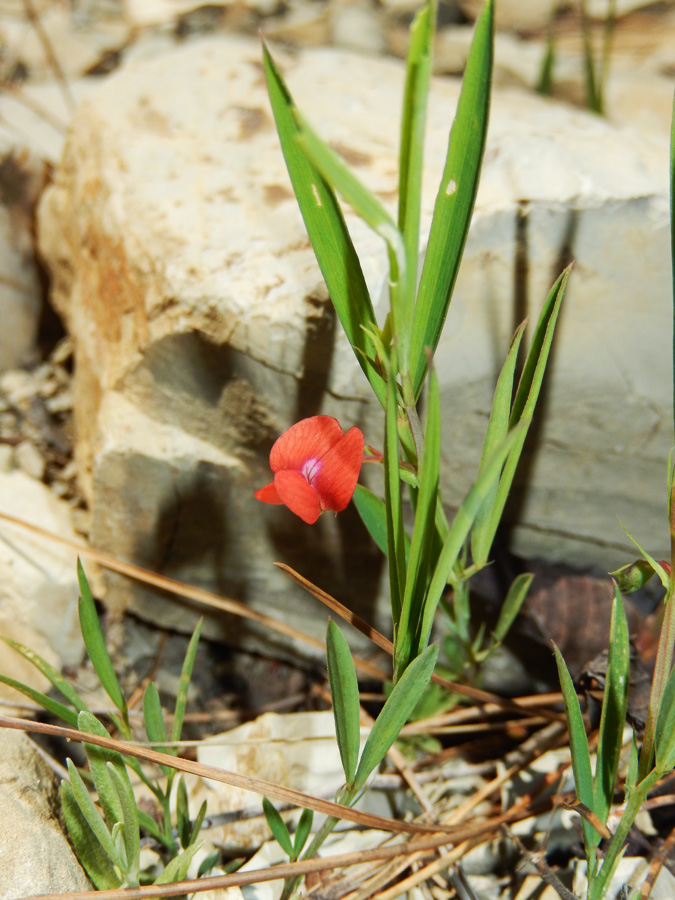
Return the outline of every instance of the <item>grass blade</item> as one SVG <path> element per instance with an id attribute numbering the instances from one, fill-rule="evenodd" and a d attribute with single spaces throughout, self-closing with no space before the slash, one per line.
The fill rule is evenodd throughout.
<path id="1" fill-rule="evenodd" d="M 104 890 L 120 887 L 122 881 L 115 872 L 110 856 L 105 851 L 81 810 L 75 798 L 71 785 L 66 781 L 62 781 L 60 791 L 62 809 L 71 842 L 76 852 L 77 857 L 95 887 L 99 890 Z"/>
<path id="2" fill-rule="evenodd" d="M 77 728 L 77 712 L 41 692 L 26 685 L 8 676 L 0 675 L 0 683 L 3 683 L 15 689 L 52 714 L 60 718 L 71 727 Z"/>
<path id="3" fill-rule="evenodd" d="M 410 354 L 412 382 L 415 396 L 419 396 L 425 377 L 428 363 L 427 349 L 434 353 L 443 328 L 467 236 L 476 197 L 487 132 L 491 87 L 494 25 L 492 0 L 488 0 L 476 24 L 474 36 L 466 67 L 456 116 L 452 127 L 445 167 L 436 200 L 432 224 L 418 291 Z"/>
<path id="4" fill-rule="evenodd" d="M 594 810 L 593 791 L 593 782 L 588 742 L 578 698 L 569 672 L 560 651 L 554 643 L 554 648 L 565 708 L 568 728 L 571 757 L 577 797 L 579 801 L 590 809 Z M 594 855 L 594 849 L 600 841 L 600 836 L 585 818 L 582 824 L 589 866 L 589 876 L 591 872 L 591 859 Z"/>
<path id="5" fill-rule="evenodd" d="M 522 323 L 514 335 L 507 357 L 497 382 L 490 416 L 483 446 L 479 473 L 508 432 L 510 419 L 517 359 L 526 323 Z M 479 566 L 485 565 L 494 537 L 495 524 L 493 518 L 493 512 L 498 486 L 497 481 L 477 516 L 471 535 L 471 547 L 473 560 Z"/>
<path id="6" fill-rule="evenodd" d="M 597 768 L 594 780 L 594 803 L 593 810 L 602 822 L 606 823 L 614 793 L 622 746 L 623 731 L 625 726 L 628 693 L 630 649 L 628 627 L 620 591 L 615 587 L 611 616 L 607 673 L 603 699 L 597 751 Z"/>
<path id="7" fill-rule="evenodd" d="M 326 641 L 327 649 L 328 676 L 336 729 L 336 736 L 348 790 L 353 782 L 358 760 L 360 741 L 360 707 L 358 683 L 355 668 L 347 641 L 339 628 L 332 620 L 328 622 Z"/>
<path id="8" fill-rule="evenodd" d="M 203 622 L 203 618 L 200 618 L 191 637 L 182 668 L 180 677 L 173 724 L 172 729 L 172 741 L 180 741 L 183 723 L 187 705 L 189 687 L 196 658 Z M 169 752 L 177 754 L 177 749 L 173 748 Z"/>
<path id="9" fill-rule="evenodd" d="M 417 646 L 426 646 L 430 638 L 433 622 L 438 604 L 473 524 L 502 469 L 506 458 L 521 437 L 523 429 L 530 424 L 525 420 L 511 430 L 480 473 L 468 493 L 455 517 L 438 559 L 427 594 Z"/>
<path id="10" fill-rule="evenodd" d="M 429 682 L 437 660 L 438 646 L 434 644 L 426 648 L 424 652 L 412 661 L 394 687 L 372 728 L 361 757 L 354 781 L 353 793 L 360 791 L 369 776 L 378 766 L 398 736 L 401 729 L 411 715 Z"/>
<path id="11" fill-rule="evenodd" d="M 90 587 L 80 560 L 78 559 L 77 566 L 78 580 L 80 589 L 79 608 L 79 615 L 81 630 L 85 645 L 93 666 L 107 694 L 118 709 L 125 715 L 126 711 L 126 704 L 106 646 Z"/>
<path id="12" fill-rule="evenodd" d="M 126 859 L 126 879 L 129 886 L 138 886 L 140 858 L 140 839 L 138 811 L 132 787 L 125 766 L 119 767 L 108 761 L 107 765 L 108 771 L 122 807 L 123 836 Z"/>
<path id="13" fill-rule="evenodd" d="M 411 636 L 407 656 L 399 655 L 404 642 L 398 641 L 394 657 L 394 681 L 398 679 L 410 661 L 410 650 L 414 645 L 412 638 L 418 631 L 427 589 L 433 549 L 436 543 L 436 512 L 440 474 L 440 404 L 438 382 L 434 369 L 432 370 L 430 380 L 423 455 L 421 460 L 414 525 L 407 567 L 404 598 L 399 623 L 399 634 L 407 629 Z M 424 646 L 417 646 L 416 656 L 423 650 Z"/>
<path id="14" fill-rule="evenodd" d="M 119 770 L 124 770 L 124 763 L 119 753 L 88 743 L 83 743 L 83 748 L 86 754 L 90 769 L 107 824 L 111 830 L 116 823 L 123 821 L 123 809 L 110 775 L 107 765 L 110 761 Z M 109 737 L 108 732 L 94 715 L 86 711 L 80 713 L 78 717 L 78 727 L 80 731 L 104 737 Z"/>
<path id="15" fill-rule="evenodd" d="M 11 647 L 39 670 L 74 708 L 79 711 L 88 709 L 86 705 L 82 700 L 77 692 L 67 680 L 43 658 L 29 648 L 20 643 L 4 636 L 2 640 Z"/>
<path id="16" fill-rule="evenodd" d="M 561 305 L 570 271 L 569 266 L 559 277 L 550 291 L 537 324 L 523 369 L 514 401 L 509 424 L 510 428 L 525 420 L 531 421 L 537 403 L 544 377 Z M 527 428 L 521 432 L 520 438 L 507 458 L 485 522 L 481 523 L 481 532 L 479 546 L 480 554 L 480 565 L 485 563 L 504 510 L 527 435 Z"/>
<path id="17" fill-rule="evenodd" d="M 153 749 L 163 752 L 174 752 L 167 749 L 166 744 L 168 740 L 164 718 L 158 691 L 154 682 L 148 682 L 143 697 L 143 717 L 145 729 L 149 740 L 154 743 Z M 160 766 L 165 775 L 170 776 L 174 770 L 166 766 Z"/>
<path id="18" fill-rule="evenodd" d="M 386 523 L 390 592 L 395 646 L 399 639 L 398 628 L 405 588 L 406 571 L 405 548 L 405 532 L 403 520 L 399 458 L 399 444 L 398 440 L 396 386 L 390 380 L 387 392 L 386 406 L 384 458 Z M 392 373 L 396 369 L 392 365 Z"/>
<path id="19" fill-rule="evenodd" d="M 294 854 L 294 847 L 287 827 L 280 814 L 276 808 L 267 797 L 263 797 L 262 805 L 265 818 L 274 838 L 289 858 L 292 858 Z"/>
<path id="20" fill-rule="evenodd" d="M 513 581 L 501 607 L 497 623 L 493 632 L 493 639 L 496 644 L 502 643 L 511 627 L 522 606 L 530 587 L 534 576 L 528 573 L 519 574 Z"/>
<path id="21" fill-rule="evenodd" d="M 416 15 L 410 30 L 410 41 L 406 69 L 406 77 L 401 124 L 399 160 L 399 194 L 398 227 L 403 236 L 409 283 L 413 291 L 417 281 L 417 265 L 419 250 L 421 195 L 424 143 L 427 113 L 427 101 L 432 62 L 433 40 L 437 10 L 437 0 L 430 0 Z"/>
<path id="22" fill-rule="evenodd" d="M 66 759 L 70 780 L 70 786 L 73 798 L 82 816 L 103 849 L 116 866 L 121 862 L 116 852 L 111 834 L 100 815 L 92 798 L 83 780 L 70 758 Z"/>
<path id="23" fill-rule="evenodd" d="M 297 108 L 266 46 L 263 43 L 263 56 L 270 100 L 282 149 L 293 187 L 313 248 L 338 316 L 348 339 L 355 350 L 357 359 L 381 404 L 385 406 L 386 386 L 376 362 L 376 346 L 369 336 L 368 331 L 379 333 L 372 304 L 359 261 L 334 192 L 308 160 L 296 141 L 299 129 L 295 116 Z"/>

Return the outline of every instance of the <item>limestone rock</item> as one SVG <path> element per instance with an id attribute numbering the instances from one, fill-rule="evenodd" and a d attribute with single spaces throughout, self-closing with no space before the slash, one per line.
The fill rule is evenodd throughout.
<path id="1" fill-rule="evenodd" d="M 0 886 L 0 900 L 14 900 L 31 895 L 58 894 L 91 889 L 90 884 L 73 853 L 58 817 L 59 801 L 58 780 L 27 738 L 19 732 L 0 728 L 0 821 L 5 825 L 0 831 L 0 868 L 2 872 L 2 882 Z"/>
<path id="2" fill-rule="evenodd" d="M 75 665 L 81 661 L 84 650 L 80 632 L 77 610 L 78 591 L 75 554 L 15 526 L 0 521 L 0 634 L 26 645 L 58 669 L 63 665 Z M 60 537 L 76 539 L 70 523 L 68 504 L 54 497 L 47 487 L 21 471 L 0 472 L 0 511 L 48 529 Z M 4 643 L 0 641 L 0 672 L 42 690 L 47 688 L 46 680 L 27 662 Z M 13 690 L 1 685 L 0 696 L 15 702 L 19 695 Z"/>
<path id="3" fill-rule="evenodd" d="M 265 93 L 257 44 L 221 37 L 198 42 L 118 72 L 77 113 L 60 170 L 40 209 L 40 244 L 53 272 L 55 301 L 76 341 L 78 456 L 94 515 L 93 538 L 100 547 L 169 574 L 241 597 L 254 606 L 322 632 L 325 615 L 289 585 L 270 565 L 282 558 L 371 619 L 379 574 L 352 511 L 308 529 L 284 510 L 255 503 L 251 492 L 266 481 L 268 448 L 279 433 L 299 417 L 322 412 L 363 427 L 371 444 L 380 442 L 381 419 L 348 345 L 336 327 L 286 174 Z M 619 515 L 655 554 L 666 547 L 664 472 L 671 435 L 670 276 L 666 137 L 645 137 L 519 90 L 495 92 L 484 172 L 463 268 L 437 356 L 445 425 L 443 491 L 450 506 L 460 502 L 475 475 L 495 381 L 517 322 L 536 316 L 553 281 L 569 258 L 576 258 L 536 433 L 512 507 L 514 549 L 579 564 L 616 566 L 633 554 L 616 520 Z M 322 135 L 343 153 L 361 178 L 392 206 L 396 183 L 396 153 L 403 70 L 397 63 L 369 60 L 343 52 L 320 50 L 278 57 L 299 106 Z M 430 97 L 423 221 L 428 226 L 459 90 L 457 80 L 436 80 Z M 348 210 L 346 215 L 381 320 L 385 309 L 386 258 L 379 241 Z M 110 599 L 166 621 L 182 618 L 161 599 L 125 586 L 111 587 Z"/>

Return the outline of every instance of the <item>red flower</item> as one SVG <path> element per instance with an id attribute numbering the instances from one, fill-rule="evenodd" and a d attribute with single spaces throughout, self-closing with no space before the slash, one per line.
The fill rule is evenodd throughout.
<path id="1" fill-rule="evenodd" d="M 320 514 L 327 510 L 338 512 L 346 508 L 354 492 L 363 460 L 364 438 L 359 428 L 353 427 L 344 433 L 336 418 L 321 415 L 304 419 L 289 428 L 273 445 L 270 455 L 270 465 L 275 477 L 272 482 L 255 492 L 255 497 L 263 502 L 285 505 L 308 524 L 316 522 Z"/>

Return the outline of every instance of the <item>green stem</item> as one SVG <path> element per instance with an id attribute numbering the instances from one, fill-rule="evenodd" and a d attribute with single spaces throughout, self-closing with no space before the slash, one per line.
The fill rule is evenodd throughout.
<path id="1" fill-rule="evenodd" d="M 625 841 L 639 811 L 650 790 L 662 775 L 654 769 L 643 781 L 638 784 L 631 794 L 616 831 L 611 839 L 601 867 L 595 878 L 589 883 L 588 900 L 599 900 L 603 898 L 620 859 Z"/>
<path id="2" fill-rule="evenodd" d="M 671 555 L 671 574 L 668 593 L 664 602 L 664 615 L 659 640 L 652 684 L 648 714 L 639 766 L 639 780 L 643 779 L 650 770 L 653 760 L 656 723 L 663 693 L 672 667 L 675 638 L 675 576 L 675 481 L 671 474 L 671 482 L 669 504 Z"/>
<path id="3" fill-rule="evenodd" d="M 327 818 L 321 828 L 314 837 L 308 848 L 303 854 L 301 858 L 303 860 L 310 859 L 314 857 L 327 838 L 332 832 L 340 820 L 336 817 L 332 816 Z M 295 894 L 301 883 L 303 876 L 297 876 L 286 880 L 280 899 L 281 900 L 289 900 Z"/>

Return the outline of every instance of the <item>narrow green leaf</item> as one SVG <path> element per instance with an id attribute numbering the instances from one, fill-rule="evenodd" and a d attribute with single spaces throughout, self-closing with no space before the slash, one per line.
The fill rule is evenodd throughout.
<path id="1" fill-rule="evenodd" d="M 385 442 L 384 455 L 386 526 L 388 553 L 390 594 L 395 645 L 398 639 L 398 625 L 400 617 L 405 586 L 406 571 L 405 562 L 405 531 L 403 521 L 399 459 L 399 449 L 397 419 L 397 405 L 395 385 L 390 381 L 387 391 L 385 429 Z M 396 371 L 393 364 L 392 371 Z"/>
<path id="2" fill-rule="evenodd" d="M 469 228 L 477 191 L 487 132 L 491 87 L 493 44 L 493 2 L 488 0 L 477 22 L 464 76 L 457 112 L 452 127 L 444 171 L 436 200 L 429 239 L 418 291 L 410 355 L 412 380 L 415 396 L 419 396 L 425 378 L 428 362 L 427 349 L 434 353 L 444 325 Z"/>
<path id="3" fill-rule="evenodd" d="M 108 762 L 112 763 L 121 775 L 124 770 L 124 765 L 121 755 L 115 751 L 84 742 L 83 747 L 86 754 L 90 769 L 108 827 L 112 830 L 115 823 L 123 820 L 123 809 L 107 767 Z M 104 737 L 109 737 L 108 732 L 93 714 L 87 711 L 81 711 L 78 716 L 78 727 L 80 731 Z"/>
<path id="4" fill-rule="evenodd" d="M 150 835 L 154 839 L 169 849 L 169 843 L 166 838 L 162 833 L 155 819 L 148 813 L 143 810 L 138 809 L 139 827 Z"/>
<path id="5" fill-rule="evenodd" d="M 520 610 L 529 590 L 534 576 L 526 572 L 517 576 L 512 583 L 500 610 L 498 620 L 493 633 L 493 639 L 498 644 L 503 642 Z"/>
<path id="6" fill-rule="evenodd" d="M 287 827 L 280 814 L 276 808 L 267 797 L 263 797 L 262 805 L 264 814 L 268 825 L 274 837 L 286 855 L 290 858 L 294 855 L 294 847 Z"/>
<path id="7" fill-rule="evenodd" d="M 191 863 L 195 855 L 199 850 L 204 842 L 200 842 L 192 844 L 178 856 L 171 859 L 159 877 L 155 880 L 154 885 L 166 884 L 183 881 L 186 877 Z"/>
<path id="8" fill-rule="evenodd" d="M 625 784 L 625 793 L 626 801 L 630 800 L 631 795 L 637 784 L 639 759 L 638 758 L 638 751 L 636 735 L 633 732 L 631 743 L 631 748 L 628 769 Z"/>
<path id="9" fill-rule="evenodd" d="M 176 797 L 176 810 L 177 830 L 181 845 L 184 849 L 190 844 L 191 832 L 191 824 L 189 814 L 189 808 L 187 788 L 184 777 L 181 775 L 178 782 Z"/>
<path id="10" fill-rule="evenodd" d="M 475 519 L 485 500 L 499 476 L 505 460 L 517 442 L 521 440 L 522 432 L 529 424 L 529 420 L 525 420 L 512 429 L 478 476 L 468 493 L 456 515 L 437 561 L 428 590 L 418 642 L 418 647 L 426 646 L 430 638 L 437 607 Z"/>
<path id="11" fill-rule="evenodd" d="M 434 644 L 427 647 L 424 652 L 411 662 L 391 692 L 371 730 L 362 753 L 354 781 L 352 796 L 361 790 L 370 774 L 376 769 L 398 736 L 399 732 L 412 713 L 426 688 L 434 669 L 438 654 L 438 646 Z"/>
<path id="12" fill-rule="evenodd" d="M 533 417 L 543 381 L 554 335 L 559 312 L 570 271 L 569 266 L 559 277 L 549 293 L 539 318 L 519 382 L 510 417 L 510 427 Z M 527 435 L 528 428 L 525 428 L 508 456 L 485 522 L 480 543 L 481 556 L 476 561 L 480 566 L 485 563 L 504 510 Z"/>
<path id="13" fill-rule="evenodd" d="M 122 822 L 123 826 L 122 832 L 126 858 L 126 881 L 129 886 L 137 886 L 139 875 L 140 849 L 140 841 L 139 822 L 137 805 L 131 784 L 125 768 L 119 768 L 109 761 L 107 765 L 108 771 L 122 806 L 123 816 Z"/>
<path id="14" fill-rule="evenodd" d="M 423 453 L 419 471 L 419 486 L 413 532 L 408 559 L 404 598 L 398 626 L 398 635 L 394 655 L 394 681 L 404 671 L 410 660 L 412 645 L 407 642 L 408 654 L 402 655 L 403 642 L 400 635 L 406 630 L 413 636 L 419 632 L 422 611 L 427 589 L 432 556 L 435 547 L 436 529 L 436 510 L 438 498 L 440 471 L 440 445 L 441 441 L 440 418 L 440 402 L 437 376 L 433 368 L 430 377 Z M 418 655 L 424 647 L 417 646 L 414 655 Z"/>
<path id="15" fill-rule="evenodd" d="M 66 761 L 70 779 L 70 786 L 73 798 L 83 817 L 97 840 L 114 864 L 119 866 L 120 861 L 115 849 L 111 834 L 96 807 L 80 775 L 69 757 Z"/>
<path id="16" fill-rule="evenodd" d="M 382 500 L 362 485 L 357 484 L 353 499 L 355 505 L 360 517 L 368 532 L 382 553 L 386 555 L 388 551 L 387 542 L 386 508 Z"/>
<path id="17" fill-rule="evenodd" d="M 110 856 L 105 851 L 78 805 L 71 786 L 67 781 L 62 781 L 60 787 L 61 805 L 69 836 L 78 859 L 91 881 L 98 890 L 104 890 L 120 887 L 123 881 L 115 871 Z"/>
<path id="18" fill-rule="evenodd" d="M 548 96 L 552 93 L 553 83 L 553 74 L 555 66 L 555 37 L 553 28 L 549 28 L 548 30 L 545 50 L 541 65 L 538 79 L 534 90 L 541 95 Z"/>
<path id="19" fill-rule="evenodd" d="M 266 46 L 263 44 L 264 64 L 270 100 L 282 149 L 293 187 L 316 256 L 337 314 L 348 339 L 355 350 L 357 359 L 380 402 L 385 406 L 386 386 L 376 363 L 377 351 L 368 331 L 379 331 L 362 269 L 334 192 L 308 160 L 296 141 L 299 130 L 295 116 L 297 109 L 283 79 Z"/>
<path id="20" fill-rule="evenodd" d="M 172 733 L 172 741 L 179 741 L 181 737 L 184 718 L 187 706 L 188 692 L 194 666 L 204 618 L 200 618 L 191 637 L 182 668 L 176 702 Z M 177 754 L 177 749 L 172 749 L 172 753 Z"/>
<path id="21" fill-rule="evenodd" d="M 479 471 L 485 465 L 508 432 L 510 420 L 514 386 L 515 371 L 519 351 L 526 324 L 524 321 L 519 327 L 513 336 L 507 357 L 497 382 L 491 412 L 483 445 Z M 493 510 L 499 482 L 495 483 L 477 517 L 471 533 L 471 542 L 472 556 L 477 565 L 481 566 L 486 563 L 494 537 Z"/>
<path id="22" fill-rule="evenodd" d="M 298 859 L 304 847 L 310 833 L 313 821 L 313 810 L 305 808 L 301 812 L 295 834 L 294 843 L 294 858 Z"/>
<path id="23" fill-rule="evenodd" d="M 77 728 L 77 713 L 70 708 L 39 691 L 28 686 L 8 676 L 0 675 L 0 682 L 5 684 L 15 689 L 52 714 L 60 718 L 71 727 Z"/>
<path id="24" fill-rule="evenodd" d="M 336 728 L 336 735 L 347 787 L 351 786 L 355 775 L 359 752 L 360 740 L 360 707 L 358 683 L 352 656 L 347 641 L 338 626 L 331 620 L 328 624 L 326 637 L 328 676 Z"/>
<path id="25" fill-rule="evenodd" d="M 612 605 L 610 629 L 608 663 L 599 731 L 596 774 L 594 780 L 594 811 L 601 821 L 605 823 L 611 807 L 621 754 L 623 732 L 625 725 L 628 692 L 630 647 L 627 622 L 620 592 L 616 587 Z"/>
<path id="26" fill-rule="evenodd" d="M 124 822 L 121 820 L 112 827 L 111 836 L 114 848 L 118 866 L 124 875 L 124 881 L 126 885 L 129 881 L 128 864 L 124 839 Z"/>
<path id="27" fill-rule="evenodd" d="M 189 843 L 193 844 L 199 836 L 207 811 L 207 803 L 205 799 L 201 805 L 197 815 L 193 823 Z"/>
<path id="28" fill-rule="evenodd" d="M 2 640 L 31 663 L 42 673 L 61 694 L 68 701 L 79 711 L 87 709 L 86 705 L 72 685 L 42 657 L 24 645 L 9 638 L 2 637 Z"/>
<path id="29" fill-rule="evenodd" d="M 149 740 L 154 743 L 153 749 L 162 752 L 169 752 L 166 746 L 168 739 L 164 718 L 158 691 L 154 682 L 148 682 L 143 697 L 143 716 L 145 729 Z M 165 775 L 169 776 L 173 770 L 164 765 L 160 766 Z"/>
<path id="30" fill-rule="evenodd" d="M 569 672 L 560 651 L 554 643 L 554 649 L 566 714 L 575 786 L 578 800 L 594 812 L 593 785 L 589 747 L 578 698 Z M 582 825 L 587 853 L 592 852 L 600 840 L 600 836 L 586 819 L 582 819 Z"/>
<path id="31" fill-rule="evenodd" d="M 417 264 L 419 252 L 421 196 L 424 144 L 427 113 L 427 102 L 431 69 L 437 4 L 434 0 L 425 4 L 417 13 L 410 28 L 410 42 L 406 67 L 406 74 L 400 134 L 399 169 L 399 194 L 398 227 L 403 236 L 409 282 L 413 290 L 417 282 Z"/>
<path id="32" fill-rule="evenodd" d="M 80 589 L 79 608 L 79 616 L 81 629 L 84 642 L 92 663 L 104 689 L 114 704 L 124 714 L 126 706 L 122 692 L 109 655 L 106 648 L 104 638 L 89 585 L 80 560 L 78 558 L 77 569 Z"/>
<path id="33" fill-rule="evenodd" d="M 673 668 L 668 677 L 659 706 L 654 739 L 657 769 L 663 774 L 675 768 L 675 668 Z"/>
<path id="34" fill-rule="evenodd" d="M 340 156 L 321 139 L 296 111 L 295 118 L 298 130 L 296 141 L 310 163 L 320 174 L 326 183 L 341 196 L 368 225 L 384 239 L 396 260 L 398 272 L 406 268 L 402 238 L 396 224 L 379 199 L 359 181 Z"/>

